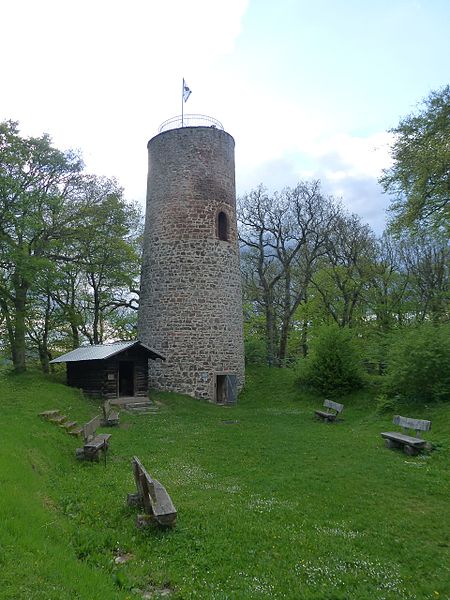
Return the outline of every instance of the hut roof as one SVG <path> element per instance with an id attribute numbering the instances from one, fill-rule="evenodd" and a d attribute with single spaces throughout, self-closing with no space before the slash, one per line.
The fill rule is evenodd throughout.
<path id="1" fill-rule="evenodd" d="M 165 358 L 154 350 L 148 347 L 139 341 L 127 341 L 108 344 L 84 346 L 62 355 L 49 362 L 53 363 L 86 361 L 91 360 L 102 360 L 113 356 L 133 347 L 138 346 L 146 350 L 152 359 L 161 358 L 159 359 L 165 360 Z"/>

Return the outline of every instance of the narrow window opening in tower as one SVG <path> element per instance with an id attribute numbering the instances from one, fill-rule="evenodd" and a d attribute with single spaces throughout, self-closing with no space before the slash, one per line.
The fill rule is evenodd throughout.
<path id="1" fill-rule="evenodd" d="M 229 237 L 229 233 L 228 218 L 225 212 L 221 211 L 218 215 L 218 237 L 219 239 L 224 241 L 228 241 Z"/>

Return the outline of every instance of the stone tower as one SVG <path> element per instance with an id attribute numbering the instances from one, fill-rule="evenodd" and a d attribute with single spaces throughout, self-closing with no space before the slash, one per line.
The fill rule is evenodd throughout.
<path id="1" fill-rule="evenodd" d="M 220 403 L 236 402 L 237 393 L 244 381 L 243 316 L 237 232 L 234 153 L 234 139 L 214 120 L 214 126 L 187 126 L 166 130 L 152 138 L 148 144 L 148 171 L 146 216 L 138 325 L 138 338 L 165 356 L 165 362 L 149 361 L 149 386 L 157 389 L 182 393 Z"/>

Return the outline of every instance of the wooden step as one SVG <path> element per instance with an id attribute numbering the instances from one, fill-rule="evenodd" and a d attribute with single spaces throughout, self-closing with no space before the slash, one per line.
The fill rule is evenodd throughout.
<path id="1" fill-rule="evenodd" d="M 60 411 L 58 410 L 50 410 L 39 413 L 39 416 L 45 419 L 49 419 L 53 417 L 55 417 L 60 414 Z"/>
<path id="2" fill-rule="evenodd" d="M 63 423 L 67 420 L 67 416 L 65 415 L 59 415 L 49 419 L 50 421 L 59 425 Z"/>

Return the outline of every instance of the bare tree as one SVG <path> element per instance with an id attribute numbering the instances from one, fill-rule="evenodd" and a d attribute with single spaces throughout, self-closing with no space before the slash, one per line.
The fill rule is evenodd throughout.
<path id="1" fill-rule="evenodd" d="M 283 365 L 287 356 L 287 345 L 294 315 L 299 305 L 307 300 L 307 289 L 319 257 L 324 253 L 327 234 L 338 212 L 336 203 L 322 195 L 319 182 L 300 182 L 294 189 L 288 188 L 269 196 L 263 185 L 240 198 L 238 204 L 238 220 L 240 227 L 240 239 L 243 249 L 244 281 L 248 299 L 258 304 L 265 316 L 267 352 L 268 365 L 278 364 Z"/>

